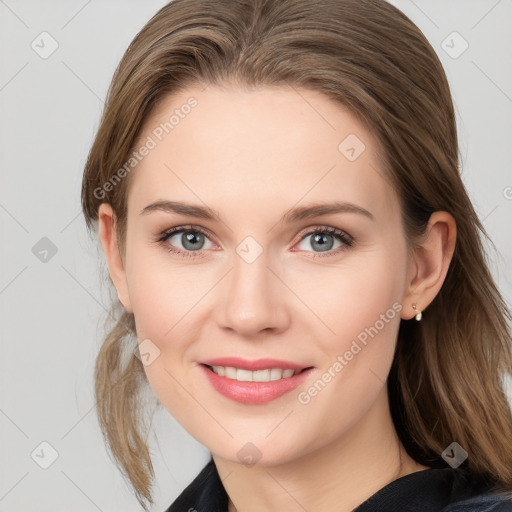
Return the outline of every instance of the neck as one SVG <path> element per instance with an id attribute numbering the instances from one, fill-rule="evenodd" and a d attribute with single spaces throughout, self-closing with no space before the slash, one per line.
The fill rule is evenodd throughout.
<path id="1" fill-rule="evenodd" d="M 292 456 L 279 464 L 246 466 L 237 462 L 213 456 L 218 471 L 230 500 L 228 512 L 242 512 L 273 511 L 301 512 L 305 510 L 350 512 L 376 492 L 389 483 L 412 472 L 428 469 L 408 456 L 396 433 L 389 410 L 386 390 L 361 421 L 327 445 L 296 458 Z"/>

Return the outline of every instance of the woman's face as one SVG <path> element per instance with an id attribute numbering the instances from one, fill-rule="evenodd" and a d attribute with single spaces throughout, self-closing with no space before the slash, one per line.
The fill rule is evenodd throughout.
<path id="1" fill-rule="evenodd" d="M 397 196 L 383 176 L 375 138 L 346 109 L 317 92 L 291 87 L 247 89 L 210 87 L 192 87 L 165 99 L 147 121 L 137 146 L 139 162 L 130 177 L 124 280 L 121 297 L 126 308 L 134 313 L 147 378 L 160 401 L 191 435 L 216 455 L 234 462 L 272 464 L 287 462 L 341 439 L 368 418 L 384 414 L 387 397 L 385 382 L 391 365 L 410 268 Z M 278 368 L 298 371 L 309 368 L 293 377 Z M 221 366 L 218 376 L 204 365 Z"/>

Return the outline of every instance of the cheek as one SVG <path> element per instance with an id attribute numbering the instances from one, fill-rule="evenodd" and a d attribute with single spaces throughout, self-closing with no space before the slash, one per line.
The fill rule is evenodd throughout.
<path id="1" fill-rule="evenodd" d="M 360 254 L 353 260 L 346 259 L 347 264 L 339 267 L 335 274 L 330 270 L 319 268 L 307 280 L 315 286 L 307 286 L 297 272 L 297 289 L 307 298 L 309 306 L 321 322 L 309 319 L 309 327 L 315 326 L 317 344 L 322 353 L 322 366 L 318 374 L 319 384 L 313 389 L 305 389 L 301 403 L 315 402 L 314 407 L 327 407 L 333 403 L 342 404 L 344 410 L 361 411 L 370 406 L 386 381 L 394 354 L 397 333 L 400 323 L 401 300 L 405 282 L 405 250 L 396 250 L 391 247 Z"/>
<path id="2" fill-rule="evenodd" d="M 143 365 L 148 381 L 156 396 L 181 424 L 186 424 L 188 407 L 190 407 L 190 393 L 194 394 L 191 383 L 186 381 L 185 375 L 190 362 L 186 360 L 191 341 L 198 339 L 199 334 L 193 330 L 197 328 L 197 320 L 194 316 L 194 306 L 200 296 L 197 281 L 195 285 L 189 277 L 191 273 L 182 271 L 178 268 L 170 269 L 163 265 L 145 265 L 134 267 L 130 282 L 130 293 L 135 317 L 136 329 L 142 357 L 144 362 L 144 352 L 150 352 L 150 362 Z"/>
<path id="3" fill-rule="evenodd" d="M 324 309 L 318 314 L 335 333 L 331 333 L 323 326 L 317 329 L 318 348 L 322 353 L 322 363 L 314 379 L 297 393 L 298 408 L 295 417 L 296 422 L 300 417 L 304 437 L 314 437 L 318 423 L 322 425 L 322 439 L 316 439 L 310 448 L 318 447 L 327 440 L 336 438 L 342 432 L 347 432 L 358 424 L 385 391 L 385 385 L 394 354 L 396 336 L 400 322 L 399 288 L 388 272 L 381 275 L 382 265 L 367 265 L 360 274 L 354 272 L 340 281 L 340 285 L 330 296 L 330 302 L 323 299 Z M 313 424 L 308 418 L 315 418 Z M 378 400 L 379 408 L 383 402 Z"/>
<path id="4" fill-rule="evenodd" d="M 137 332 L 140 341 L 145 338 L 154 339 L 157 344 L 159 340 L 164 340 L 172 337 L 175 331 L 183 329 L 183 325 L 190 320 L 188 314 L 203 293 L 206 286 L 206 279 L 199 279 L 196 271 L 183 265 L 172 264 L 164 248 L 141 249 L 135 246 L 131 253 L 131 259 L 127 268 L 127 278 L 130 298 L 136 320 Z"/>
<path id="5" fill-rule="evenodd" d="M 169 264 L 165 253 L 155 255 L 154 251 L 142 251 L 132 250 L 130 263 L 127 267 L 127 276 L 130 298 L 134 314 L 138 341 L 142 344 L 140 348 L 150 355 L 151 363 L 144 366 L 148 380 L 156 395 L 178 419 L 182 410 L 190 400 L 193 383 L 187 383 L 186 390 L 181 383 L 185 381 L 184 376 L 191 366 L 189 349 L 201 336 L 203 318 L 199 319 L 198 315 L 202 310 L 201 298 L 208 292 L 215 280 L 215 274 L 203 272 L 199 278 L 198 271 L 184 265 Z"/>
<path id="6" fill-rule="evenodd" d="M 372 252 L 355 254 L 354 258 L 349 258 L 337 268 L 310 267 L 306 273 L 300 268 L 294 274 L 291 286 L 309 307 L 313 315 L 308 315 L 311 327 L 316 324 L 317 338 L 328 352 L 342 349 L 361 333 L 363 338 L 366 329 L 376 325 L 385 337 L 390 330 L 395 330 L 399 322 L 402 296 L 405 282 L 405 259 L 402 252 L 387 251 L 380 248 Z"/>
<path id="7" fill-rule="evenodd" d="M 160 272 L 155 267 L 145 266 L 136 271 L 129 281 L 130 296 L 137 326 L 137 333 L 140 341 L 146 338 L 157 340 L 165 337 L 166 333 L 171 329 L 176 320 L 170 313 L 171 309 L 168 304 L 180 304 L 181 288 L 180 283 L 171 284 L 171 279 Z"/>

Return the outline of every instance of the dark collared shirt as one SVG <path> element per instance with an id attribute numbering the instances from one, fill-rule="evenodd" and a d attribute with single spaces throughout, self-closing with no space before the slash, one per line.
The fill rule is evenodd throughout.
<path id="1" fill-rule="evenodd" d="M 395 480 L 382 488 L 356 508 L 353 512 L 512 512 L 512 499 L 498 493 L 489 482 L 468 475 L 458 468 L 431 468 L 406 475 Z M 228 496 L 223 486 L 212 457 L 210 460 L 189 486 L 185 489 L 165 512 L 228 512 Z"/>

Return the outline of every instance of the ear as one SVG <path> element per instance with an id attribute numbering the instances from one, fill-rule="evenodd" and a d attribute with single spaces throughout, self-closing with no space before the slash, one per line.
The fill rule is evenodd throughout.
<path id="1" fill-rule="evenodd" d="M 438 211 L 431 215 L 424 236 L 414 250 L 408 272 L 407 283 L 407 288 L 404 295 L 403 306 L 401 316 L 405 319 L 409 319 L 415 316 L 417 312 L 423 311 L 434 299 L 441 288 L 446 276 L 454 252 L 456 240 L 456 222 L 448 212 Z M 417 311 L 412 308 L 412 304 L 416 304 Z"/>
<path id="2" fill-rule="evenodd" d="M 119 299 L 125 310 L 130 313 L 133 313 L 129 297 L 126 275 L 124 267 L 117 241 L 116 230 L 116 217 L 110 204 L 106 203 L 102 203 L 98 209 L 98 224 L 99 236 L 106 259 L 110 275 L 118 294 Z"/>

